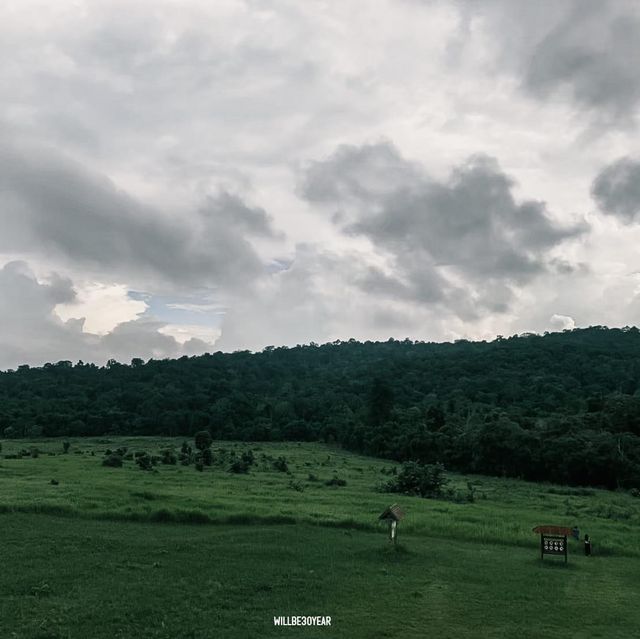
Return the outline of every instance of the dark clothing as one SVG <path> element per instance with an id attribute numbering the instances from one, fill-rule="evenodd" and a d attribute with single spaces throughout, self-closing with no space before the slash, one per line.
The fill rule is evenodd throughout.
<path id="1" fill-rule="evenodd" d="M 584 548 L 585 556 L 590 556 L 591 554 L 591 542 L 585 540 L 584 544 Z"/>

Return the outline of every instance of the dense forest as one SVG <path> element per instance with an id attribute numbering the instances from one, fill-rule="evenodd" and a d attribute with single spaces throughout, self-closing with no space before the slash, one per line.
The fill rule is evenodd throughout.
<path id="1" fill-rule="evenodd" d="M 356 451 L 392 459 L 443 463 L 448 469 L 573 484 L 625 488 L 640 487 L 640 331 L 636 328 L 613 329 L 595 327 L 542 335 L 529 334 L 485 342 L 426 343 L 409 341 L 359 342 L 354 340 L 292 347 L 267 347 L 261 352 L 216 353 L 173 360 L 133 360 L 128 365 L 109 360 L 106 366 L 65 361 L 0 373 L 0 430 L 4 437 L 81 436 L 120 434 L 187 436 L 206 428 L 216 439 L 326 441 Z"/>

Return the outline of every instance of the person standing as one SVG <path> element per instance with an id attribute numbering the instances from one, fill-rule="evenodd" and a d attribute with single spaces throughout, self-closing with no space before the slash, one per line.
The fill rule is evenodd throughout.
<path id="1" fill-rule="evenodd" d="M 591 542 L 588 534 L 584 534 L 584 550 L 585 556 L 591 556 Z"/>

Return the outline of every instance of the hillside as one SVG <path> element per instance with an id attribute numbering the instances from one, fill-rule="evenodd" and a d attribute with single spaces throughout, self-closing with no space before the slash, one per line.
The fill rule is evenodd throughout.
<path id="1" fill-rule="evenodd" d="M 260 352 L 215 353 L 196 357 L 123 364 L 111 361 L 104 367 L 66 361 L 0 373 L 0 427 L 5 437 L 129 435 L 191 436 L 197 430 L 208 429 L 216 439 L 236 439 L 248 441 L 313 440 L 338 443 L 351 450 L 398 460 L 440 461 L 453 470 L 612 488 L 640 488 L 640 331 L 636 328 L 614 329 L 594 327 L 560 333 L 502 338 L 489 342 L 428 343 L 390 340 L 382 343 L 349 341 L 284 348 L 269 347 Z"/>
<path id="2" fill-rule="evenodd" d="M 158 463 L 146 472 L 134 460 L 142 450 L 159 459 L 166 449 L 179 453 L 183 438 L 136 437 L 70 438 L 67 453 L 59 439 L 5 441 L 6 458 L 0 464 L 0 514 L 5 552 L 0 573 L 2 636 L 30 639 L 195 638 L 300 637 L 454 637 L 462 639 L 601 637 L 626 639 L 637 635 L 640 611 L 636 604 L 640 591 L 640 501 L 627 494 L 449 473 L 449 485 L 455 492 L 473 490 L 474 499 L 426 498 L 381 492 L 380 487 L 398 465 L 320 444 L 212 442 L 213 464 L 198 472 L 192 465 Z M 593 555 L 585 558 L 581 541 L 569 538 L 568 564 L 560 557 L 539 557 L 539 539 L 531 529 L 543 522 L 577 527 L 593 539 Z M 330 615 L 331 627 L 289 629 L 273 625 L 274 615 Z M 381 511 L 396 500 L 404 511 L 396 549 L 389 543 L 386 524 L 377 520 Z M 247 473 L 228 472 L 231 461 L 250 452 L 254 461 Z M 109 450 L 126 449 L 121 468 L 103 465 Z M 288 461 L 286 473 L 273 463 L 283 457 Z M 18 456 L 20 451 L 38 448 L 38 455 Z M 346 483 L 330 482 L 335 475 Z"/>

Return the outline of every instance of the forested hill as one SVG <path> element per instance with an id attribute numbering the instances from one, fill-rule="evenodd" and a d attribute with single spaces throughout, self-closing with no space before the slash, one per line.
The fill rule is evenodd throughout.
<path id="1" fill-rule="evenodd" d="M 489 343 L 462 341 L 441 344 L 390 340 L 386 342 L 340 342 L 284 348 L 267 347 L 263 352 L 214 353 L 196 357 L 123 364 L 111 361 L 104 367 L 66 361 L 0 373 L 0 427 L 5 437 L 66 436 L 118 434 L 158 434 L 191 436 L 197 430 L 208 429 L 214 438 L 251 440 L 319 440 L 338 443 L 350 449 L 382 457 L 444 463 L 448 469 L 610 487 L 640 487 L 640 331 L 636 328 L 614 329 L 595 327 L 559 333 L 502 338 Z"/>

